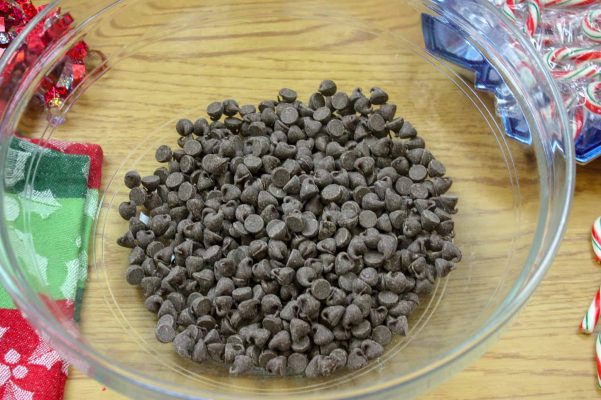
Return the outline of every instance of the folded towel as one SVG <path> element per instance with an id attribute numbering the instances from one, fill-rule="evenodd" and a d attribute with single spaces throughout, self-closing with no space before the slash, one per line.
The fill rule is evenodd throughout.
<path id="1" fill-rule="evenodd" d="M 102 150 L 98 145 L 57 142 L 44 142 L 13 139 L 10 144 L 5 176 L 5 217 L 17 258 L 30 277 L 29 281 L 44 293 L 44 299 L 62 310 L 62 315 L 78 317 L 85 281 L 87 277 L 87 252 L 91 228 L 97 208 L 99 187 L 101 178 Z M 28 324 L 5 291 L 0 288 L 0 399 L 37 400 L 58 400 L 63 398 L 68 365 Z M 35 176 L 33 183 L 27 180 L 27 176 Z"/>

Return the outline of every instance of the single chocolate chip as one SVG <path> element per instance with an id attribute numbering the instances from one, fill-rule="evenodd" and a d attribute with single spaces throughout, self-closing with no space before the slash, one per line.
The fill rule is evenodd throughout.
<path id="1" fill-rule="evenodd" d="M 131 201 L 127 202 L 122 202 L 119 206 L 118 210 L 120 215 L 123 219 L 128 220 L 131 218 L 136 216 L 137 209 L 135 203 Z"/>
<path id="2" fill-rule="evenodd" d="M 393 120 L 397 110 L 397 106 L 396 105 L 391 103 L 386 103 L 388 104 L 383 104 L 378 111 L 379 114 L 383 116 L 383 118 L 387 121 L 391 121 Z M 372 101 L 372 104 L 377 104 Z"/>
<path id="3" fill-rule="evenodd" d="M 124 177 L 124 182 L 127 187 L 131 189 L 133 189 L 137 187 L 141 184 L 141 179 L 140 174 L 136 171 L 131 170 L 127 172 Z"/>
<path id="4" fill-rule="evenodd" d="M 190 120 L 186 119 L 180 119 L 176 124 L 176 129 L 177 133 L 181 136 L 187 136 L 191 134 L 194 130 L 194 126 L 192 122 Z"/>
<path id="5" fill-rule="evenodd" d="M 332 97 L 331 102 L 334 109 L 338 110 L 342 110 L 348 107 L 350 103 L 350 102 L 349 98 L 347 94 L 343 92 L 336 92 Z"/>
<path id="6" fill-rule="evenodd" d="M 287 358 L 284 356 L 278 356 L 268 361 L 265 367 L 266 372 L 270 374 L 270 375 L 285 376 L 287 371 L 286 367 L 287 363 Z"/>
<path id="7" fill-rule="evenodd" d="M 287 107 L 281 111 L 280 115 L 280 119 L 284 124 L 289 125 L 295 124 L 299 117 L 298 111 L 293 107 Z"/>
<path id="8" fill-rule="evenodd" d="M 287 371 L 289 375 L 298 375 L 303 374 L 308 364 L 308 360 L 307 355 L 300 353 L 293 353 L 288 356 L 287 363 Z"/>
<path id="9" fill-rule="evenodd" d="M 170 161 L 172 159 L 173 153 L 170 147 L 166 145 L 162 145 L 157 148 L 157 149 L 155 153 L 155 158 L 157 161 L 162 163 Z"/>
<path id="10" fill-rule="evenodd" d="M 287 103 L 292 103 L 297 99 L 297 95 L 296 91 L 293 90 L 288 88 L 283 88 L 279 90 L 279 95 L 282 100 Z"/>
<path id="11" fill-rule="evenodd" d="M 378 134 L 385 132 L 386 128 L 386 122 L 383 117 L 379 114 L 373 114 L 369 116 L 368 121 L 368 127 L 373 133 Z"/>
<path id="12" fill-rule="evenodd" d="M 189 140 L 184 144 L 183 149 L 186 154 L 191 156 L 194 157 L 199 156 L 202 152 L 202 147 L 201 143 L 195 140 Z M 180 170 L 181 168 L 181 159 L 180 161 Z"/>
<path id="13" fill-rule="evenodd" d="M 376 226 L 377 221 L 377 217 L 376 213 L 370 210 L 363 210 L 359 215 L 359 224 L 364 228 L 371 228 Z"/>
<path id="14" fill-rule="evenodd" d="M 324 96 L 333 96 L 336 92 L 337 91 L 337 87 L 335 83 L 331 80 L 324 80 L 320 83 L 318 91 Z"/>
<path id="15" fill-rule="evenodd" d="M 264 222 L 262 218 L 258 215 L 254 214 L 252 214 L 246 218 L 244 222 L 244 226 L 246 230 L 247 231 L 252 234 L 256 234 L 262 231 L 264 227 Z"/>
<path id="16" fill-rule="evenodd" d="M 423 181 L 426 177 L 428 172 L 426 168 L 422 165 L 418 164 L 419 165 L 414 165 L 410 168 L 409 173 L 409 177 L 415 182 L 419 182 Z"/>
<path id="17" fill-rule="evenodd" d="M 331 110 L 327 107 L 321 107 L 317 109 L 316 109 L 313 114 L 313 119 L 318 122 L 322 124 L 328 122 L 331 116 Z"/>
<path id="18" fill-rule="evenodd" d="M 330 295 L 331 289 L 331 285 L 327 280 L 323 279 L 318 279 L 313 281 L 311 285 L 311 292 L 314 297 L 319 300 L 325 300 Z"/>
<path id="19" fill-rule="evenodd" d="M 244 355 L 237 355 L 235 358 L 233 363 L 228 372 L 232 375 L 242 375 L 248 373 L 253 367 L 254 363 L 251 357 Z"/>
<path id="20" fill-rule="evenodd" d="M 397 132 L 397 137 L 404 139 L 411 139 L 416 137 L 417 133 L 416 129 L 413 126 L 410 122 L 406 121 L 404 121 L 398 131 L 394 131 Z M 424 147 L 422 146 L 417 146 L 420 147 Z"/>
<path id="21" fill-rule="evenodd" d="M 334 336 L 331 330 L 324 326 L 316 323 L 312 327 L 313 337 L 313 341 L 316 345 L 320 346 L 324 346 L 329 344 L 334 340 Z"/>
<path id="22" fill-rule="evenodd" d="M 290 349 L 291 344 L 291 340 L 290 333 L 284 330 L 276 333 L 270 341 L 268 346 L 270 350 L 275 351 L 286 351 Z"/>
<path id="23" fill-rule="evenodd" d="M 168 314 L 164 314 L 158 321 L 155 330 L 155 335 L 157 339 L 162 343 L 167 343 L 172 342 L 175 338 L 176 334 L 175 325 L 175 321 L 173 316 Z"/>
<path id="24" fill-rule="evenodd" d="M 223 114 L 224 110 L 223 103 L 221 102 L 214 102 L 208 105 L 206 112 L 213 121 L 219 120 Z"/>
<path id="25" fill-rule="evenodd" d="M 144 271 L 140 265 L 130 265 L 127 270 L 126 273 L 126 279 L 129 284 L 135 286 L 141 284 L 142 280 L 145 276 Z"/>
<path id="26" fill-rule="evenodd" d="M 409 195 L 411 191 L 411 186 L 413 185 L 413 181 L 408 177 L 406 176 L 402 176 L 397 179 L 397 180 L 395 184 L 395 189 L 399 195 L 403 196 L 407 196 Z"/>
<path id="27" fill-rule="evenodd" d="M 389 316 L 386 319 L 386 326 L 390 329 L 393 334 L 397 334 L 399 335 L 406 336 L 408 329 L 408 321 L 406 316 L 395 317 Z"/>
<path id="28" fill-rule="evenodd" d="M 368 98 L 364 97 L 360 97 L 354 102 L 353 107 L 354 105 L 354 110 L 360 114 L 365 115 L 366 115 L 370 114 L 373 110 L 371 106 L 371 103 Z"/>
<path id="29" fill-rule="evenodd" d="M 235 115 L 240 111 L 239 105 L 236 100 L 230 99 L 228 99 L 223 101 L 223 113 L 227 116 L 231 117 Z"/>
<path id="30" fill-rule="evenodd" d="M 346 130 L 341 120 L 335 119 L 331 119 L 327 124 L 326 130 L 334 139 L 338 139 L 342 137 L 346 132 Z"/>
<path id="31" fill-rule="evenodd" d="M 347 363 L 346 365 L 348 369 L 352 370 L 356 370 L 364 367 L 367 363 L 367 358 L 361 348 L 353 348 L 348 355 Z"/>

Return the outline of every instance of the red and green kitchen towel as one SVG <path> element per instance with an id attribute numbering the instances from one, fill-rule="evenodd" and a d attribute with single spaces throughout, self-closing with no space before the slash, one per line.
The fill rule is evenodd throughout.
<path id="1" fill-rule="evenodd" d="M 21 265 L 26 267 L 39 289 L 47 299 L 78 320 L 84 285 L 87 277 L 88 256 L 87 252 L 91 228 L 97 208 L 103 155 L 101 147 L 95 145 L 52 141 L 43 143 L 21 139 L 12 139 L 9 149 L 4 184 L 7 189 L 5 196 L 5 217 L 17 257 Z M 17 309 L 8 294 L 0 287 L 0 399 L 31 400 L 58 400 L 63 398 L 68 364 L 35 332 Z M 27 176 L 35 176 L 34 182 L 27 182 Z"/>

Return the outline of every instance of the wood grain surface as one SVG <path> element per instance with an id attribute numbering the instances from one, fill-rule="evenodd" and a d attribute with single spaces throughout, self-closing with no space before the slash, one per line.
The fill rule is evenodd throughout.
<path id="1" fill-rule="evenodd" d="M 511 141 L 508 145 L 520 177 L 522 214 L 515 218 L 508 174 L 496 142 L 485 122 L 471 104 L 482 100 L 492 110 L 492 100 L 486 96 L 466 98 L 459 95 L 458 87 L 426 60 L 399 45 L 398 37 L 386 32 L 400 32 L 405 39 L 419 42 L 421 35 L 418 14 L 396 5 L 396 0 L 304 2 L 302 7 L 286 2 L 265 0 L 236 2 L 183 0 L 167 1 L 135 1 L 132 10 L 122 6 L 113 9 L 85 34 L 88 42 L 108 55 L 120 53 L 121 61 L 111 63 L 111 71 L 84 94 L 70 112 L 68 123 L 55 133 L 56 138 L 101 143 L 106 153 L 103 188 L 108 190 L 101 217 L 106 229 L 107 244 L 97 243 L 96 250 L 108 250 L 107 259 L 98 261 L 91 273 L 84 306 L 82 331 L 100 351 L 113 351 L 116 358 L 132 357 L 132 365 L 148 363 L 147 352 L 114 341 L 126 328 L 148 340 L 153 347 L 152 319 L 140 311 L 140 297 L 122 282 L 124 252 L 111 245 L 124 228 L 113 207 L 128 194 L 109 179 L 124 173 L 122 163 L 149 173 L 154 169 L 152 146 L 175 139 L 171 127 L 175 119 L 183 115 L 197 115 L 212 100 L 235 96 L 243 102 L 256 102 L 274 94 L 279 85 L 293 87 L 306 96 L 322 78 L 334 78 L 343 87 L 379 85 L 387 88 L 402 112 L 419 128 L 435 155 L 444 161 L 455 180 L 454 190 L 463 197 L 457 235 L 466 257 L 446 290 L 450 299 L 471 279 L 470 268 L 476 268 L 482 285 L 475 280 L 471 295 L 473 302 L 486 301 L 491 289 L 503 293 L 511 289 L 511 279 L 503 280 L 503 274 L 514 276 L 526 255 L 536 216 L 537 180 L 533 158 Z M 583 168 L 579 168 L 576 192 L 568 230 L 552 269 L 525 308 L 485 355 L 454 377 L 423 395 L 421 399 L 595 399 L 600 395 L 595 381 L 594 338 L 578 335 L 577 326 L 600 281 L 600 269 L 593 264 L 590 246 L 590 226 L 600 211 L 601 186 L 595 186 L 601 170 L 601 161 Z M 66 400 L 122 399 L 123 397 L 73 369 L 67 384 Z M 71 11 L 76 20 L 82 20 L 92 7 L 98 10 L 103 2 L 73 1 Z M 518 232 L 523 240 L 508 254 L 506 245 Z M 132 326 L 120 327 L 111 301 L 120 306 L 121 318 Z M 430 343 L 444 343 L 444 337 L 428 331 Z M 443 304 L 450 310 L 457 310 L 466 297 L 459 296 L 456 303 Z M 487 276 L 481 272 L 491 263 L 501 264 Z M 498 241 L 488 247 L 483 238 L 493 234 Z M 24 126 L 33 129 L 35 121 L 24 121 Z M 310 8 L 310 4 L 319 4 L 319 11 Z M 114 298 L 107 300 L 107 287 Z M 297 13 L 299 17 L 281 18 Z M 306 7 L 306 14 L 296 9 Z M 122 42 L 132 42 L 122 49 Z"/>

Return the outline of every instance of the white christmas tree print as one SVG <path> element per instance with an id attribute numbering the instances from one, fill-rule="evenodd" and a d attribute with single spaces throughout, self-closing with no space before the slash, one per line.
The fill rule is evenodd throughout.
<path id="1" fill-rule="evenodd" d="M 31 274 L 39 278 L 42 285 L 47 286 L 48 282 L 47 270 L 48 266 L 48 259 L 35 252 L 35 247 L 33 238 L 30 233 L 25 233 L 18 230 L 14 230 L 16 237 L 20 242 L 18 246 L 13 246 L 16 256 L 25 267 L 35 269 Z"/>
<path id="2" fill-rule="evenodd" d="M 10 195 L 5 195 L 5 217 L 7 221 L 13 222 L 19 217 L 20 213 L 20 206 L 19 201 L 14 198 Z"/>
<path id="3" fill-rule="evenodd" d="M 56 211 L 61 208 L 61 204 L 56 199 L 50 188 L 43 191 L 38 191 L 33 189 L 31 190 L 27 190 L 19 194 L 21 200 L 24 204 L 24 208 L 31 210 L 31 212 L 38 214 L 43 219 L 47 218 Z"/>
<path id="4" fill-rule="evenodd" d="M 21 151 L 13 149 L 9 149 L 7 155 L 5 174 L 4 179 L 7 187 L 12 187 L 21 181 L 25 179 L 25 170 L 28 161 L 31 156 L 31 153 Z"/>
<path id="5" fill-rule="evenodd" d="M 79 259 L 74 259 L 66 263 L 67 270 L 67 274 L 63 283 L 60 289 L 63 294 L 65 299 L 74 300 L 77 288 L 77 284 L 79 277 L 80 263 Z"/>

